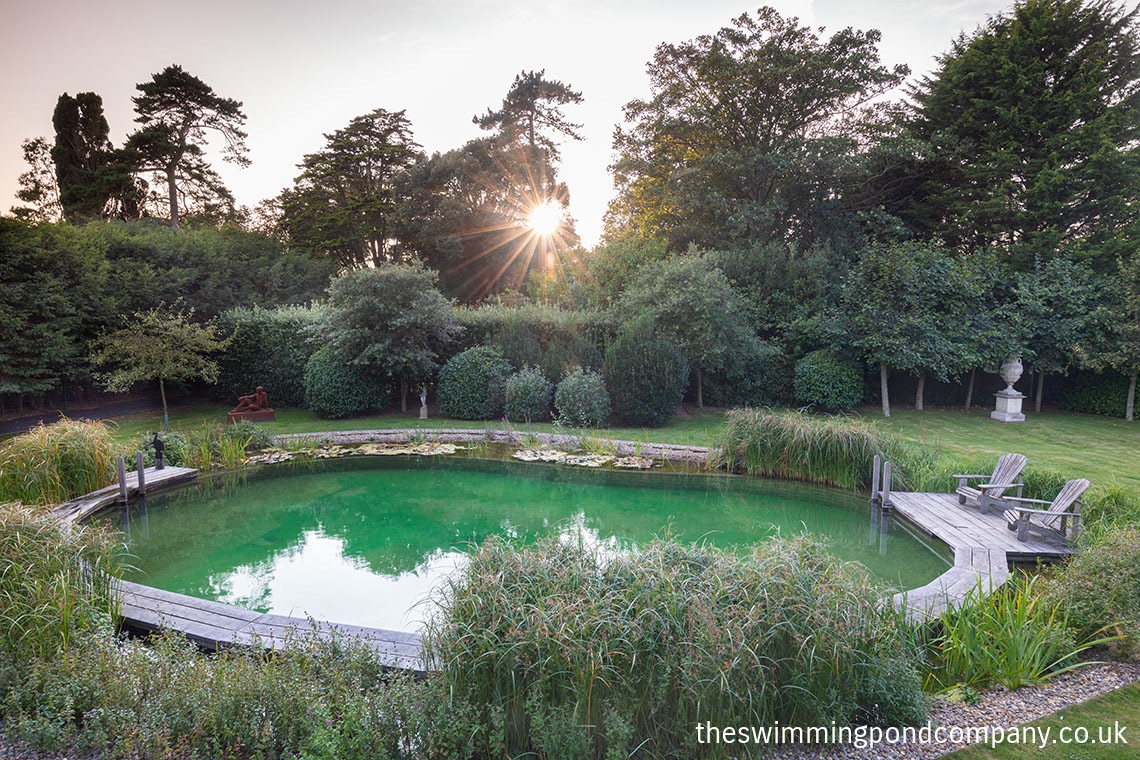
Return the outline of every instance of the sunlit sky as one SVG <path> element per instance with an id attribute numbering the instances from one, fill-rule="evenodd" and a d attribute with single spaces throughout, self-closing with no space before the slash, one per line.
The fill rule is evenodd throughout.
<path id="1" fill-rule="evenodd" d="M 571 214 L 586 245 L 596 242 L 612 185 L 607 169 L 612 159 L 611 138 L 625 102 L 650 95 L 644 67 L 660 42 L 680 42 L 720 29 L 741 13 L 755 11 L 759 4 L 732 0 L 470 0 L 205 0 L 195 3 L 69 0 L 22 2 L 6 0 L 0 10 L 0 211 L 14 205 L 18 174 L 26 170 L 20 147 L 25 138 L 54 135 L 50 118 L 59 94 L 93 91 L 101 95 L 116 147 L 133 128 L 133 87 L 174 62 L 205 81 L 220 95 L 244 102 L 252 166 L 243 170 L 215 159 L 214 165 L 241 204 L 252 206 L 291 184 L 303 155 L 322 148 L 325 134 L 376 108 L 407 111 L 417 141 L 430 152 L 451 150 L 482 134 L 471 117 L 499 104 L 518 72 L 538 69 L 582 92 L 585 103 L 567 108 L 566 116 L 583 125 L 584 142 L 564 144 L 561 176 L 571 191 Z M 833 31 L 849 26 L 882 30 L 881 54 L 885 64 L 908 63 L 914 77 L 930 71 L 953 38 L 1011 5 L 1008 0 L 781 0 L 772 3 L 781 13 Z"/>

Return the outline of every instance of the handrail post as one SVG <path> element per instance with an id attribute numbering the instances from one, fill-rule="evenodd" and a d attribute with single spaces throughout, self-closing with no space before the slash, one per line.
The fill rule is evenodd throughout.
<path id="1" fill-rule="evenodd" d="M 119 494 L 120 502 L 125 505 L 127 502 L 127 490 L 125 470 L 125 460 L 123 456 L 119 456 L 117 462 L 117 471 L 119 486 Z"/>
<path id="2" fill-rule="evenodd" d="M 138 494 L 140 498 L 144 498 L 146 493 L 144 471 L 144 455 L 142 451 L 138 451 L 136 457 L 136 465 Z"/>

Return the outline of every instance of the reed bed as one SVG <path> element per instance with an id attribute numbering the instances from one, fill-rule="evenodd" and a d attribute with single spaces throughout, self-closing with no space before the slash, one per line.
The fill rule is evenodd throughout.
<path id="1" fill-rule="evenodd" d="M 771 540 L 745 554 L 657 539 L 633 554 L 608 555 L 574 542 L 552 538 L 524 547 L 494 537 L 473 552 L 468 570 L 437 598 L 439 609 L 425 638 L 429 663 L 440 670 L 454 701 L 482 707 L 484 724 L 496 728 L 481 737 L 488 745 L 468 748 L 477 756 L 495 756 L 495 742 L 510 753 L 533 752 L 542 757 L 624 757 L 640 746 L 639 757 L 706 757 L 715 749 L 698 743 L 694 727 L 707 721 L 714 725 L 830 725 L 830 721 L 861 723 L 913 723 L 925 717 L 926 704 L 899 618 L 880 604 L 881 594 L 861 568 L 833 559 L 820 544 L 805 538 Z"/>
<path id="2" fill-rule="evenodd" d="M 917 468 L 923 456 L 871 421 L 862 418 L 813 415 L 800 411 L 744 408 L 729 411 L 725 429 L 716 445 L 719 453 L 714 463 L 728 469 L 767 477 L 803 481 L 852 489 L 869 485 L 873 459 L 877 455 L 911 468 Z M 906 468 L 896 469 L 898 486 L 903 485 L 902 475 Z"/>
<path id="3" fill-rule="evenodd" d="M 25 433 L 0 444 L 0 501 L 16 501 L 26 504 L 56 504 L 109 485 L 113 482 L 115 463 L 120 451 L 105 423 L 64 419 L 49 425 L 40 425 Z"/>

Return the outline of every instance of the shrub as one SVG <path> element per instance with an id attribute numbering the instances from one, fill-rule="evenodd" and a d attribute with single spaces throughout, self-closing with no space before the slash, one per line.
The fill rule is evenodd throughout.
<path id="1" fill-rule="evenodd" d="M 770 409 L 745 409 L 730 410 L 725 429 L 717 443 L 717 465 L 762 476 L 812 482 L 854 489 L 869 483 L 873 459 L 876 454 L 896 463 L 913 460 L 910 448 L 869 420 L 816 415 L 795 411 L 776 412 Z M 901 469 L 894 480 L 897 487 L 903 485 Z"/>
<path id="2" fill-rule="evenodd" d="M 912 724 L 925 718 L 926 707 L 912 650 L 904 645 L 902 624 L 860 566 L 838 562 L 815 541 L 775 539 L 741 553 L 659 539 L 618 558 L 578 542 L 551 537 L 522 548 L 499 538 L 490 539 L 472 554 L 466 573 L 437 598 L 441 614 L 434 616 L 425 638 L 429 664 L 440 669 L 450 694 L 470 704 L 504 705 L 503 738 L 513 757 L 548 741 L 571 747 L 580 740 L 571 727 L 593 725 L 596 738 L 575 757 L 627 757 L 636 747 L 648 757 L 695 757 L 703 754 L 692 729 L 698 721 L 721 725 L 865 723 Z"/>
<path id="3" fill-rule="evenodd" d="M 449 359 L 440 372 L 437 393 L 440 413 L 447 417 L 469 420 L 485 420 L 499 417 L 503 409 L 506 382 L 511 372 L 511 365 L 504 357 L 500 349 L 492 346 L 475 346 Z"/>
<path id="4" fill-rule="evenodd" d="M 1066 378 L 1058 397 L 1058 404 L 1063 410 L 1120 417 L 1125 417 L 1129 378 L 1117 372 L 1106 371 L 1102 373 L 1082 372 L 1074 374 Z"/>
<path id="5" fill-rule="evenodd" d="M 275 309 L 240 308 L 227 311 L 219 320 L 220 333 L 232 336 L 231 342 L 218 360 L 220 371 L 216 388 L 218 397 L 232 402 L 239 396 L 249 394 L 258 385 L 265 387 L 270 394 L 271 405 L 276 408 L 301 407 L 305 405 L 305 367 L 319 345 L 307 337 L 308 329 L 319 321 L 324 311 L 319 308 L 283 307 Z"/>
<path id="6" fill-rule="evenodd" d="M 337 419 L 367 413 L 385 407 L 388 399 L 388 379 L 378 375 L 374 371 L 350 364 L 326 346 L 314 353 L 305 367 L 305 406 L 320 417 Z"/>
<path id="7" fill-rule="evenodd" d="M 603 357 L 594 341 L 584 334 L 574 333 L 568 335 L 558 334 L 553 337 L 543 352 L 540 367 L 546 376 L 552 378 L 562 378 L 576 366 L 597 370 L 602 367 Z"/>
<path id="8" fill-rule="evenodd" d="M 0 444 L 0 501 L 18 501 L 28 504 L 56 504 L 110 485 L 114 481 L 116 459 L 121 451 L 103 422 L 81 421 L 64 419 L 50 425 L 41 424 L 27 432 Z"/>
<path id="9" fill-rule="evenodd" d="M 592 370 L 577 367 L 567 374 L 558 385 L 555 392 L 555 407 L 558 413 L 557 422 L 561 425 L 569 427 L 604 427 L 610 413 L 610 401 L 602 375 Z"/>
<path id="10" fill-rule="evenodd" d="M 1140 528 L 1130 525 L 1111 530 L 1099 531 L 1082 552 L 1075 555 L 1059 570 L 1047 585 L 1049 595 L 1063 606 L 1070 623 L 1080 636 L 1089 637 L 1106 628 L 1109 632 L 1126 637 L 1112 644 L 1116 655 L 1136 659 L 1140 653 Z"/>
<path id="11" fill-rule="evenodd" d="M 507 380 L 505 408 L 507 418 L 513 420 L 521 420 L 527 423 L 549 419 L 554 386 L 537 367 L 525 367 Z"/>
<path id="12" fill-rule="evenodd" d="M 794 373 L 794 391 L 796 403 L 804 405 L 817 405 L 826 409 L 848 410 L 856 406 L 862 401 L 864 393 L 863 377 L 859 368 L 850 362 L 841 361 L 833 349 L 827 348 L 808 353 L 796 363 Z"/>
<path id="13" fill-rule="evenodd" d="M 665 338 L 654 333 L 652 324 L 648 322 L 637 322 L 629 324 L 606 350 L 603 368 L 606 386 L 610 396 L 614 414 L 624 423 L 637 426 L 663 427 L 675 415 L 677 407 L 681 404 L 689 376 L 689 365 L 677 346 Z"/>
<path id="14" fill-rule="evenodd" d="M 706 404 L 718 407 L 751 406 L 768 406 L 792 402 L 791 384 L 792 372 L 787 358 L 782 349 L 775 345 L 761 340 L 744 341 L 726 356 L 724 366 L 720 371 L 706 373 L 704 380 L 704 395 Z"/>

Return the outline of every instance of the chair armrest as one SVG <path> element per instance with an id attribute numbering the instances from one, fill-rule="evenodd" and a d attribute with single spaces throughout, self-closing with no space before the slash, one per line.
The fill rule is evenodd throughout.
<path id="1" fill-rule="evenodd" d="M 992 475 L 980 474 L 955 474 L 950 477 L 961 479 L 965 479 L 988 478 Z"/>
<path id="2" fill-rule="evenodd" d="M 998 489 L 1010 489 L 1015 487 L 1011 484 L 1001 484 L 985 483 L 977 485 L 977 489 L 982 491 Z"/>
<path id="3" fill-rule="evenodd" d="M 1019 502 L 1045 504 L 1047 505 L 1053 503 L 1045 500 L 1020 497 L 1004 497 L 1004 501 Z M 1023 509 L 1019 507 L 1013 507 L 1016 509 Z M 1032 511 L 1042 511 L 1040 510 L 1029 510 Z"/>
<path id="4" fill-rule="evenodd" d="M 1073 516 L 1067 512 L 1060 512 L 1049 510 L 1043 510 L 1024 507 L 1013 507 L 1011 511 L 1016 511 L 1020 516 L 1024 514 L 1036 514 L 1047 515 L 1059 518 Z"/>

